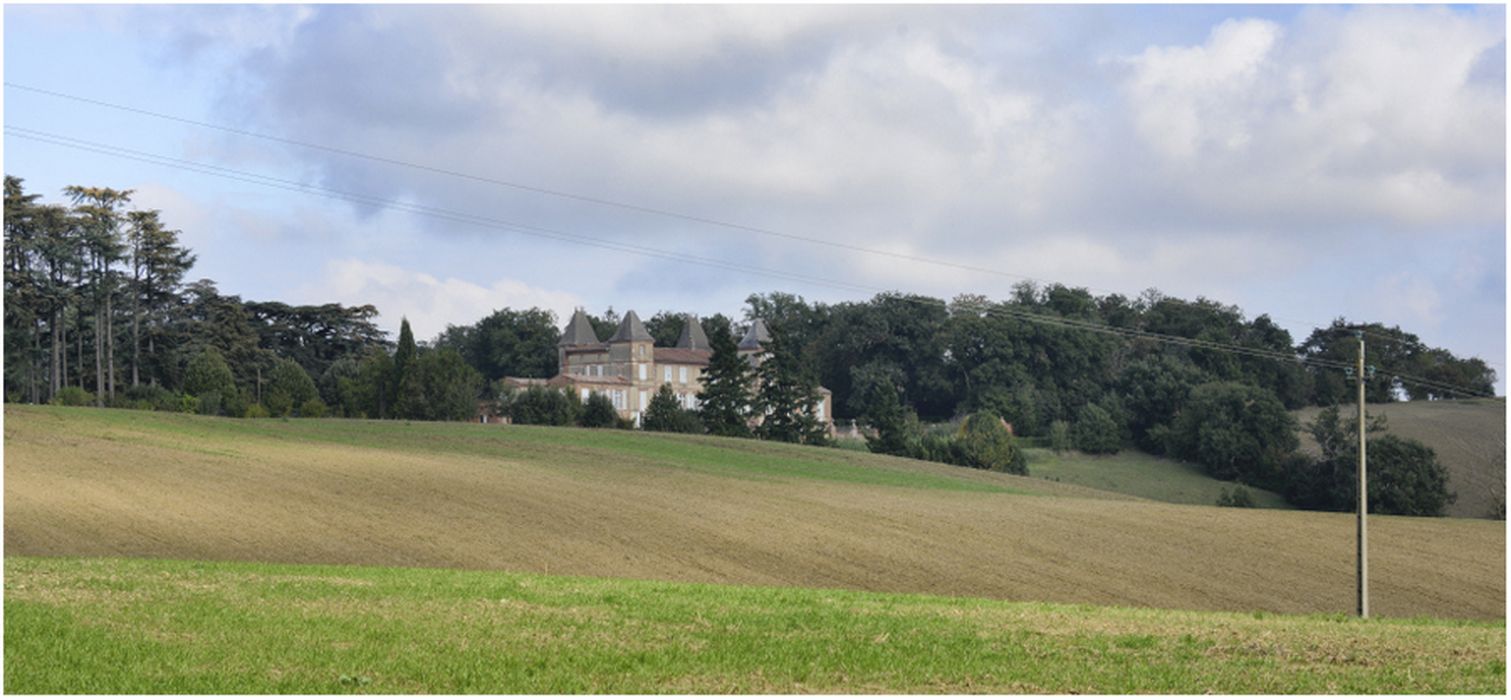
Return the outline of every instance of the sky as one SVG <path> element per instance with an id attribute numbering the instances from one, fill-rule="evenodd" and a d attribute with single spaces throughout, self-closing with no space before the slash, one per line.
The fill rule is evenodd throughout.
<path id="1" fill-rule="evenodd" d="M 51 202 L 71 183 L 134 189 L 134 207 L 157 210 L 199 257 L 194 273 L 245 299 L 376 305 L 385 330 L 407 317 L 421 340 L 504 307 L 542 307 L 565 319 L 573 308 L 740 314 L 747 294 L 783 290 L 817 301 L 862 300 L 881 290 L 1003 298 L 1025 277 L 1133 296 L 1150 287 L 1184 299 L 1203 296 L 1272 317 L 1299 339 L 1338 316 L 1401 326 L 1431 345 L 1482 358 L 1506 375 L 1506 18 L 1502 6 L 433 6 L 5 6 L 4 11 L 4 169 Z M 90 144 L 89 150 L 20 137 L 41 133 Z"/>

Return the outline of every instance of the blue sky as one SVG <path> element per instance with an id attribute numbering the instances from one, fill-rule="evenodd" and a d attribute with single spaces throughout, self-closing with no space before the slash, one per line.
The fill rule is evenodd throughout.
<path id="1" fill-rule="evenodd" d="M 1207 296 L 1275 317 L 1298 337 L 1337 316 L 1399 324 L 1433 344 L 1486 359 L 1505 375 L 1505 20 L 1503 7 L 1178 6 L 798 7 L 6 6 L 5 81 L 413 163 L 858 246 L 929 257 L 1132 296 L 1151 286 L 1181 297 Z M 159 209 L 200 257 L 195 272 L 248 299 L 378 304 L 386 328 L 407 315 L 422 338 L 504 306 L 738 313 L 747 293 L 780 289 L 831 302 L 866 294 L 635 255 L 290 192 L 5 136 L 5 169 L 51 200 L 69 183 L 135 188 L 137 206 Z M 5 124 L 424 206 L 829 279 L 863 288 L 1005 297 L 1015 279 L 921 264 L 549 196 L 220 132 L 6 87 Z"/>

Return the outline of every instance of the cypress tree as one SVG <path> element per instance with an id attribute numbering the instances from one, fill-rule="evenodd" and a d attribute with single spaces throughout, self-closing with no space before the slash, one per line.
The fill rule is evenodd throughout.
<path id="1" fill-rule="evenodd" d="M 700 404 L 699 414 L 709 434 L 732 437 L 751 437 L 748 421 L 751 400 L 750 391 L 751 371 L 745 360 L 739 356 L 737 347 L 729 328 L 725 326 L 712 329 L 709 333 L 712 356 L 704 377 L 703 389 L 698 396 Z"/>
<path id="2" fill-rule="evenodd" d="M 406 378 L 412 369 L 418 352 L 412 331 L 406 317 L 401 319 L 401 326 L 396 350 L 393 360 L 393 371 L 391 377 L 390 409 L 397 418 L 410 418 L 415 416 L 407 415 L 401 404 L 405 404 L 402 394 Z M 407 405 L 412 409 L 415 405 L 412 396 Z"/>

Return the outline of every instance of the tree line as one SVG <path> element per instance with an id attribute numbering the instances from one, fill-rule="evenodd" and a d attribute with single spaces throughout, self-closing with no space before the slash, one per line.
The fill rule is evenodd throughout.
<path id="1" fill-rule="evenodd" d="M 1321 482 L 1296 467 L 1288 409 L 1352 402 L 1354 386 L 1338 371 L 1218 350 L 1094 332 L 1074 324 L 1095 324 L 1352 365 L 1356 355 L 1355 326 L 1340 318 L 1298 342 L 1264 314 L 1250 320 L 1239 308 L 1205 299 L 1183 301 L 1151 290 L 1135 298 L 1055 285 L 1023 283 L 1004 301 L 966 294 L 950 300 L 898 293 L 827 305 L 782 292 L 749 295 L 741 321 L 764 319 L 776 338 L 758 381 L 732 349 L 741 324 L 719 313 L 701 320 L 715 351 L 700 409 L 692 416 L 668 395 L 651 403 L 646 427 L 819 442 L 812 425 L 785 407 L 801 406 L 819 383 L 833 392 L 834 414 L 874 427 L 871 447 L 879 451 L 959 463 L 1022 464 L 1017 457 L 967 458 L 959 447 L 969 434 L 1001 421 L 1012 436 L 1095 453 L 1127 446 L 1198 462 L 1218 476 L 1286 491 L 1289 484 Z M 396 343 L 376 326 L 374 306 L 298 306 L 221 294 L 212 280 L 186 281 L 196 258 L 156 210 L 131 210 L 131 190 L 77 186 L 65 188 L 66 204 L 40 203 L 19 178 L 5 176 L 5 400 L 77 403 L 236 415 L 316 415 L 433 420 L 471 420 L 480 401 L 491 401 L 529 421 L 609 424 L 602 406 L 550 406 L 538 395 L 504 395 L 498 381 L 506 376 L 548 379 L 557 373 L 558 319 L 542 309 L 500 309 L 470 325 L 452 325 L 427 343 L 417 343 L 404 320 Z M 1481 360 L 1426 346 L 1401 328 L 1369 323 L 1369 363 L 1385 368 L 1367 381 L 1368 402 L 1457 397 L 1444 384 L 1492 394 L 1496 373 Z M 659 345 L 674 345 L 682 324 L 681 312 L 664 309 L 644 324 Z M 589 317 L 601 337 L 608 337 L 620 320 L 612 309 Z M 749 418 L 757 413 L 777 416 L 752 430 Z"/>

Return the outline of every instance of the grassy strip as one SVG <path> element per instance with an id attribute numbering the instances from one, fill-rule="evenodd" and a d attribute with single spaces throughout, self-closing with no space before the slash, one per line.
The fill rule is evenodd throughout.
<path id="1" fill-rule="evenodd" d="M 1057 605 L 826 590 L 739 587 L 440 570 L 94 559 L 6 558 L 4 690 L 15 693 L 583 693 L 919 692 L 1262 693 L 1502 693 L 1505 689 L 1505 623 L 1274 616 Z"/>
<path id="2" fill-rule="evenodd" d="M 1201 505 L 1215 505 L 1223 490 L 1237 485 L 1212 478 L 1195 465 L 1128 449 L 1113 455 L 1097 456 L 1076 452 L 1060 454 L 1044 448 L 1029 448 L 1026 452 L 1031 476 L 1165 502 Z M 1253 487 L 1246 487 L 1258 507 L 1286 509 L 1292 508 L 1283 497 L 1273 492 Z"/>

